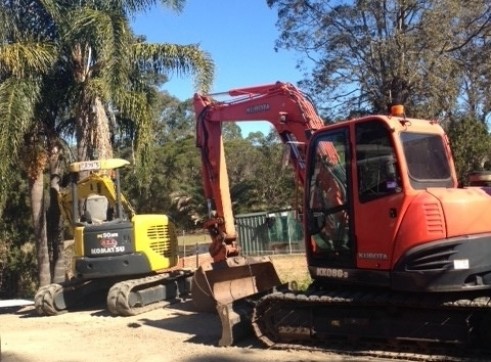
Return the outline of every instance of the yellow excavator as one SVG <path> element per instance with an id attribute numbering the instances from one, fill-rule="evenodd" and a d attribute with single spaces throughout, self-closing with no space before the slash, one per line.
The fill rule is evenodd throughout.
<path id="1" fill-rule="evenodd" d="M 125 159 L 106 159 L 71 163 L 70 168 L 70 187 L 59 194 L 59 204 L 65 219 L 69 221 L 73 231 L 74 238 L 72 268 L 73 277 L 63 283 L 54 283 L 40 287 L 35 296 L 35 308 L 39 315 L 54 315 L 86 305 L 101 297 L 106 298 L 108 310 L 115 315 L 136 315 L 189 297 L 193 271 L 178 267 L 178 242 L 175 224 L 164 214 L 152 214 L 138 215 L 121 191 L 119 169 L 129 164 Z M 80 180 L 78 175 L 87 175 Z"/>

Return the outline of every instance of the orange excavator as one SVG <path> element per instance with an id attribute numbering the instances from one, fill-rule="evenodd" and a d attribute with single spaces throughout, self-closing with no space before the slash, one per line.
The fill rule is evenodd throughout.
<path id="1" fill-rule="evenodd" d="M 444 345 L 446 353 L 471 346 L 473 353 L 489 349 L 491 311 L 491 197 L 480 187 L 459 188 L 449 143 L 445 132 L 437 122 L 406 117 L 402 106 L 393 106 L 389 115 L 371 115 L 326 126 L 306 96 L 290 83 L 276 83 L 268 85 L 230 90 L 226 101 L 216 101 L 216 95 L 195 95 L 194 104 L 197 120 L 197 143 L 202 155 L 204 189 L 209 204 L 210 216 L 207 225 L 213 240 L 210 250 L 215 262 L 200 267 L 193 277 L 192 298 L 200 302 L 208 298 L 209 305 L 217 308 L 222 324 L 221 346 L 232 344 L 247 330 L 252 330 L 266 346 L 282 348 L 319 345 L 335 348 L 350 343 L 351 352 L 359 345 L 362 351 L 373 350 L 373 343 L 382 344 L 385 352 L 415 349 L 417 353 L 403 354 L 404 358 L 419 358 L 423 346 Z M 221 131 L 222 122 L 269 120 L 290 150 L 292 164 L 305 193 L 302 214 L 308 268 L 313 281 L 306 291 L 298 292 L 281 283 L 272 263 L 268 258 L 252 259 L 241 256 L 234 225 Z M 400 352 L 394 352 L 390 357 L 401 357 Z"/>

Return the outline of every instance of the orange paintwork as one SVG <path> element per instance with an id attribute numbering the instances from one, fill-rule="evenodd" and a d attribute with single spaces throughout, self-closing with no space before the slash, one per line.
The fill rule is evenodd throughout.
<path id="1" fill-rule="evenodd" d="M 410 248 L 432 241 L 436 241 L 448 238 L 486 233 L 491 232 L 491 197 L 485 192 L 478 188 L 461 189 L 457 188 L 428 188 L 412 199 L 409 207 L 405 214 L 398 234 L 395 239 L 393 260 L 395 264 Z"/>
<path id="2" fill-rule="evenodd" d="M 403 252 L 415 245 L 446 236 L 444 234 L 428 236 L 423 230 L 419 230 L 418 219 L 422 218 L 422 209 L 415 206 L 410 206 L 420 198 L 424 191 L 411 189 L 407 166 L 403 161 L 405 158 L 399 136 L 401 131 L 421 133 L 444 135 L 444 131 L 436 123 L 423 120 L 400 117 L 378 115 L 365 117 L 338 124 L 337 127 L 349 125 L 352 145 L 356 144 L 354 128 L 357 124 L 377 120 L 386 123 L 388 129 L 392 130 L 393 135 L 392 139 L 401 179 L 401 187 L 403 192 L 391 195 L 365 203 L 360 202 L 357 188 L 353 186 L 354 226 L 357 242 L 357 267 L 363 269 L 390 270 Z M 351 170 L 353 177 L 353 185 L 358 184 L 358 180 L 355 151 L 352 151 Z M 457 187 L 457 182 L 450 150 L 447 146 L 446 152 L 451 165 L 453 184 Z M 392 209 L 396 212 L 395 218 L 390 215 Z"/>
<path id="3" fill-rule="evenodd" d="M 231 90 L 225 94 L 234 98 L 225 102 L 217 101 L 210 95 L 194 94 L 194 107 L 197 118 L 197 144 L 201 151 L 202 159 L 202 179 L 206 198 L 212 202 L 217 215 L 210 215 L 210 219 L 207 225 L 213 240 L 210 248 L 210 252 L 216 261 L 224 260 L 228 257 L 238 255 L 239 251 L 235 245 L 236 235 L 225 160 L 221 130 L 223 122 L 252 121 L 268 121 L 274 126 L 284 142 L 290 144 L 293 155 L 291 159 L 299 181 L 302 185 L 305 180 L 305 145 L 308 141 L 306 133 L 323 127 L 323 121 L 317 114 L 313 106 L 301 93 L 298 89 L 290 84 L 278 82 L 274 84 Z"/>
<path id="4" fill-rule="evenodd" d="M 490 232 L 491 230 L 491 197 L 484 191 L 479 188 L 468 188 L 464 189 L 429 189 L 428 192 L 438 198 L 442 204 L 444 215 L 447 221 L 447 237 L 452 237 Z"/>
<path id="5" fill-rule="evenodd" d="M 275 128 L 284 143 L 290 144 L 293 156 L 291 160 L 299 183 L 304 185 L 306 181 L 306 151 L 309 140 L 308 133 L 320 134 L 338 129 L 348 129 L 350 136 L 351 157 L 349 170 L 351 186 L 351 224 L 356 240 L 356 268 L 390 271 L 402 256 L 417 245 L 452 237 L 491 232 L 491 197 L 480 189 L 458 189 L 456 173 L 448 140 L 442 128 L 434 121 L 406 118 L 402 107 L 391 115 L 374 115 L 325 126 L 312 105 L 301 92 L 288 83 L 276 83 L 263 86 L 235 89 L 225 93 L 233 99 L 225 101 L 217 101 L 209 95 L 195 94 L 194 106 L 197 117 L 197 143 L 202 155 L 203 181 L 206 198 L 212 201 L 217 215 L 211 215 L 208 223 L 213 242 L 211 248 L 217 261 L 239 253 L 235 244 L 236 236 L 222 141 L 221 130 L 223 122 L 250 121 L 269 121 Z M 400 192 L 362 203 L 357 188 L 358 178 L 355 148 L 356 143 L 355 126 L 361 122 L 382 121 L 391 132 L 391 140 L 399 176 Z M 444 139 L 444 152 L 450 168 L 449 188 L 413 189 L 400 136 L 401 132 L 438 135 Z M 333 164 L 339 160 L 335 148 L 321 151 Z M 337 198 L 333 192 L 332 199 Z M 308 229 L 305 234 L 310 237 Z"/>
<path id="6" fill-rule="evenodd" d="M 416 246 L 430 241 L 441 240 L 446 237 L 446 224 L 441 204 L 438 199 L 426 191 L 422 190 L 417 194 L 407 198 L 407 208 L 404 213 L 401 213 L 401 223 L 397 234 L 394 238 L 394 249 L 392 257 L 392 264 L 396 263 L 402 255 L 412 248 Z"/>

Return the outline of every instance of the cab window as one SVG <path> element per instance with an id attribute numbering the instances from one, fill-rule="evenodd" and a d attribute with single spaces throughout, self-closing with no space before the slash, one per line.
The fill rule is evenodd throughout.
<path id="1" fill-rule="evenodd" d="M 350 220 L 349 216 L 350 194 L 350 171 L 349 133 L 346 128 L 325 133 L 313 142 L 312 166 L 308 179 L 308 200 L 309 210 L 308 217 L 309 227 L 312 243 L 312 256 L 317 258 L 328 259 L 335 265 L 352 265 L 354 246 L 350 237 Z"/>
<path id="2" fill-rule="evenodd" d="M 397 166 L 394 148 L 391 141 L 390 134 L 384 123 L 377 121 L 371 121 L 356 125 L 356 158 L 358 178 L 358 190 L 360 202 L 367 202 L 402 191 L 400 173 Z"/>
<path id="3" fill-rule="evenodd" d="M 452 187 L 453 183 L 448 158 L 445 149 L 443 137 L 439 135 L 403 132 L 401 138 L 408 169 L 409 177 L 412 187 L 416 189 L 424 189 L 428 187 Z"/>

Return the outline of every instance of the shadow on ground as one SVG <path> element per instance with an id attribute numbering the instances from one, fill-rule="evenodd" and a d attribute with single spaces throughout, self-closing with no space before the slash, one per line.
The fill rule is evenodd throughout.
<path id="1" fill-rule="evenodd" d="M 222 328 L 219 317 L 214 313 L 195 312 L 192 302 L 188 302 L 175 304 L 166 308 L 173 312 L 170 317 L 157 320 L 153 320 L 146 318 L 142 314 L 142 318 L 138 321 L 144 324 L 153 327 L 190 335 L 192 336 L 186 342 L 213 346 L 217 346 L 222 333 Z M 245 337 L 233 344 L 239 347 L 261 347 L 260 343 L 253 336 L 251 331 L 250 336 Z"/>

